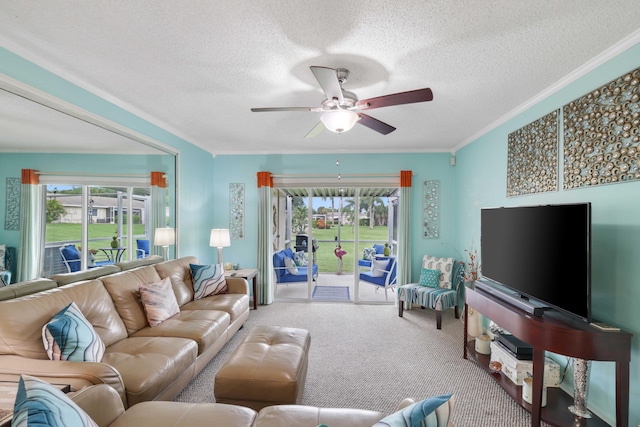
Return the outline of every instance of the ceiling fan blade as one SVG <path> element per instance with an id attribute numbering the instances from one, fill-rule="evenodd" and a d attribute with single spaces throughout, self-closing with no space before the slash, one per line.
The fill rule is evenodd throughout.
<path id="1" fill-rule="evenodd" d="M 405 104 L 430 101 L 433 100 L 433 95 L 430 88 L 425 88 L 416 90 L 393 94 L 361 100 L 356 103 L 356 107 L 362 110 Z"/>
<path id="2" fill-rule="evenodd" d="M 306 139 L 314 138 L 315 137 L 322 133 L 325 127 L 322 122 L 318 122 L 305 136 Z"/>
<path id="3" fill-rule="evenodd" d="M 381 121 L 372 117 L 362 113 L 358 113 L 360 119 L 357 123 L 361 124 L 367 127 L 384 135 L 386 135 L 396 130 L 396 128 Z"/>
<path id="4" fill-rule="evenodd" d="M 335 69 L 318 66 L 311 66 L 310 68 L 320 85 L 329 100 L 338 99 L 340 105 L 344 104 L 344 99 L 341 87 Z"/>
<path id="5" fill-rule="evenodd" d="M 292 111 L 318 112 L 323 111 L 324 110 L 320 107 L 269 107 L 265 108 L 251 108 L 251 112 L 271 112 Z"/>

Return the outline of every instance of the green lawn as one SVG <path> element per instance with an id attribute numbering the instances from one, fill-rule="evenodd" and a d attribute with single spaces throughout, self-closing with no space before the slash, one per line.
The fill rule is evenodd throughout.
<path id="1" fill-rule="evenodd" d="M 81 224 L 59 223 L 48 223 L 46 226 L 46 243 L 72 242 L 79 246 L 81 238 Z M 89 224 L 89 248 L 94 249 L 110 246 L 110 242 L 116 233 L 117 227 L 115 224 Z M 144 236 L 145 229 L 143 224 L 134 224 L 133 228 L 134 236 Z"/>
<path id="2" fill-rule="evenodd" d="M 341 226 L 340 231 L 341 248 L 347 252 L 343 257 L 342 272 L 348 274 L 352 274 L 354 258 L 361 259 L 363 251 L 365 247 L 372 247 L 374 243 L 383 244 L 388 240 L 388 228 L 385 226 L 378 226 L 371 229 L 367 226 L 361 226 L 359 229 L 359 236 L 360 244 L 358 250 L 354 250 L 354 234 L 352 226 Z M 338 259 L 334 252 L 337 245 L 338 227 L 335 226 L 329 229 L 313 229 L 313 235 L 318 243 L 319 247 L 316 253 L 316 262 L 321 273 L 336 273 L 338 270 Z M 295 242 L 295 236 L 291 239 Z"/>

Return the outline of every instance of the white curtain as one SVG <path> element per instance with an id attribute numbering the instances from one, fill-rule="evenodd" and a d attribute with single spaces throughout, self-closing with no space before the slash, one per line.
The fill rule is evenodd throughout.
<path id="1" fill-rule="evenodd" d="M 37 171 L 28 169 L 22 169 L 22 177 L 20 207 L 20 219 L 19 223 L 20 233 L 20 244 L 18 254 L 17 282 L 21 281 L 30 280 L 42 276 L 44 252 L 44 230 L 45 225 L 44 216 L 44 193 L 39 183 Z"/>
<path id="2" fill-rule="evenodd" d="M 271 230 L 272 218 L 272 202 L 271 191 L 273 184 L 273 180 L 270 172 L 258 172 L 257 179 L 259 203 L 258 210 L 258 225 L 257 266 L 259 271 L 263 273 L 258 276 L 258 284 L 259 304 L 270 304 L 274 301 L 275 295 L 275 289 L 271 273 L 273 270 L 271 250 L 272 246 Z"/>
<path id="3" fill-rule="evenodd" d="M 399 214 L 398 229 L 398 258 L 399 262 L 398 266 L 397 279 L 398 287 L 411 282 L 411 273 L 412 269 L 411 256 L 411 207 L 412 185 L 412 171 L 401 171 L 400 180 Z"/>
<path id="4" fill-rule="evenodd" d="M 167 180 L 162 172 L 151 172 L 151 212 L 150 219 L 151 223 L 149 227 L 150 233 L 150 253 L 157 255 L 163 255 L 162 247 L 154 245 L 155 231 L 158 228 L 164 228 L 170 226 L 167 223 L 166 212 Z"/>

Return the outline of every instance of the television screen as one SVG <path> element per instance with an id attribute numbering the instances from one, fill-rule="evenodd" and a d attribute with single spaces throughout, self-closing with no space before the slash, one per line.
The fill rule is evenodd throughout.
<path id="1" fill-rule="evenodd" d="M 555 308 L 587 321 L 591 321 L 590 292 L 591 270 L 590 254 L 591 248 L 591 208 L 590 203 L 516 207 L 486 208 L 481 210 L 481 277 L 509 288 L 519 297 L 536 300 L 543 306 Z"/>

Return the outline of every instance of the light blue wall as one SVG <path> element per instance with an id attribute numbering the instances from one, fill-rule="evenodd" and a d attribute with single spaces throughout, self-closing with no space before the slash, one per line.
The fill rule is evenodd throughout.
<path id="1" fill-rule="evenodd" d="M 457 243 L 460 248 L 469 248 L 472 241 L 479 245 L 480 207 L 531 205 L 555 203 L 592 202 L 592 301 L 594 318 L 616 325 L 633 334 L 631 370 L 631 396 L 640 396 L 640 327 L 638 307 L 640 303 L 640 181 L 628 182 L 532 195 L 506 198 L 507 136 L 514 131 L 604 84 L 640 66 L 640 44 L 627 51 L 460 150 L 457 154 L 455 201 L 456 224 L 459 228 Z M 615 420 L 615 370 L 612 363 L 598 362 L 593 365 L 588 406 L 613 426 Z M 630 425 L 640 425 L 640 409 L 631 398 Z M 571 375 L 567 375 L 567 388 L 571 390 Z M 558 174 L 562 180 L 562 167 Z"/>
<path id="2" fill-rule="evenodd" d="M 454 169 L 449 162 L 451 155 L 444 153 L 413 153 L 409 154 L 365 154 L 287 155 L 263 155 L 217 156 L 214 162 L 214 197 L 217 206 L 213 214 L 216 227 L 229 227 L 229 183 L 244 183 L 246 195 L 245 206 L 245 240 L 232 240 L 232 246 L 224 249 L 224 259 L 238 262 L 246 266 L 256 266 L 257 248 L 257 205 L 258 201 L 256 171 L 268 171 L 275 175 L 286 174 L 335 174 L 337 180 L 336 160 L 340 160 L 340 171 L 341 175 L 356 174 L 398 174 L 402 170 L 413 170 L 412 225 L 412 251 L 413 277 L 417 279 L 423 255 L 427 253 L 444 256 L 457 256 L 454 248 L 456 236 L 453 216 L 445 213 L 453 212 Z M 426 180 L 440 180 L 442 218 L 441 219 L 441 239 L 423 239 L 421 234 L 422 212 L 422 182 Z"/>

